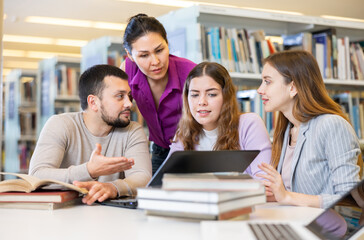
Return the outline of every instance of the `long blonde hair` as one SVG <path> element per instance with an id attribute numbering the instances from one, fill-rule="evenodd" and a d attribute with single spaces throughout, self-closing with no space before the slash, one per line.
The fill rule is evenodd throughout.
<path id="1" fill-rule="evenodd" d="M 203 133 L 202 126 L 193 117 L 189 108 L 188 100 L 189 88 L 191 79 L 203 76 L 208 76 L 215 80 L 222 88 L 223 102 L 222 108 L 218 122 L 218 136 L 217 141 L 214 147 L 214 150 L 240 150 L 238 127 L 239 128 L 240 111 L 239 110 L 236 97 L 236 89 L 228 72 L 222 65 L 212 62 L 202 62 L 193 68 L 186 79 L 183 92 L 183 105 L 182 116 L 179 122 L 176 134 L 176 139 L 182 142 L 185 150 L 194 150 L 194 146 L 199 143 L 199 136 Z"/>

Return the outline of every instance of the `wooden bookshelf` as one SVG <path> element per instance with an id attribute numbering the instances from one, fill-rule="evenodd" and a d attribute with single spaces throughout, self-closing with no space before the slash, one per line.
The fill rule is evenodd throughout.
<path id="1" fill-rule="evenodd" d="M 37 72 L 29 70 L 15 69 L 9 73 L 6 79 L 5 86 L 6 90 L 5 105 L 5 126 L 4 130 L 5 144 L 5 158 L 4 171 L 11 172 L 27 172 L 29 161 L 34 150 L 36 139 L 36 121 L 37 115 L 36 106 Z"/>
<path id="2" fill-rule="evenodd" d="M 39 63 L 38 75 L 37 100 L 37 115 L 39 116 L 37 119 L 37 134 L 38 136 L 42 128 L 50 116 L 65 112 L 72 112 L 81 111 L 78 94 L 78 81 L 80 73 L 80 58 L 58 56 L 44 60 Z"/>

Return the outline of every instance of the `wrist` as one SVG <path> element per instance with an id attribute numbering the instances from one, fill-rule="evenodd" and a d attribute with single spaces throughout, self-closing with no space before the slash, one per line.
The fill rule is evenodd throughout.
<path id="1" fill-rule="evenodd" d="M 287 204 L 292 205 L 292 197 L 293 199 L 292 195 L 292 192 L 286 191 L 285 189 L 285 195 L 282 202 L 283 204 Z"/>
<path id="2" fill-rule="evenodd" d="M 90 162 L 87 162 L 86 165 L 87 170 L 91 178 L 95 180 L 95 178 L 96 180 L 98 176 L 95 175 L 94 170 L 93 172 L 91 165 L 90 167 Z"/>
<path id="3" fill-rule="evenodd" d="M 118 189 L 116 185 L 117 184 L 115 184 L 112 182 L 109 183 L 113 186 L 112 187 L 114 190 L 111 196 L 111 198 L 115 198 L 120 197 Z"/>

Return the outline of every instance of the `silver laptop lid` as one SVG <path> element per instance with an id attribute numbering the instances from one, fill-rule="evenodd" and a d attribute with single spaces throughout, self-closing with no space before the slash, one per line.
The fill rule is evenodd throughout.
<path id="1" fill-rule="evenodd" d="M 364 180 L 359 183 L 350 191 L 332 205 L 316 218 L 308 225 L 306 227 L 320 238 L 323 239 L 348 239 L 360 230 L 364 225 L 364 218 L 363 214 L 364 202 Z"/>

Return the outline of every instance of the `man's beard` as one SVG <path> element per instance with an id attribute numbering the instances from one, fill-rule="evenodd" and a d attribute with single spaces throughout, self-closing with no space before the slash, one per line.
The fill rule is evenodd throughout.
<path id="1" fill-rule="evenodd" d="M 114 119 L 113 119 L 105 113 L 103 106 L 101 106 L 101 117 L 105 123 L 109 125 L 110 126 L 118 128 L 123 128 L 129 125 L 130 123 L 130 119 L 124 120 L 120 119 L 120 115 L 126 111 L 130 111 L 130 109 L 126 109 L 120 112 L 116 118 Z"/>

